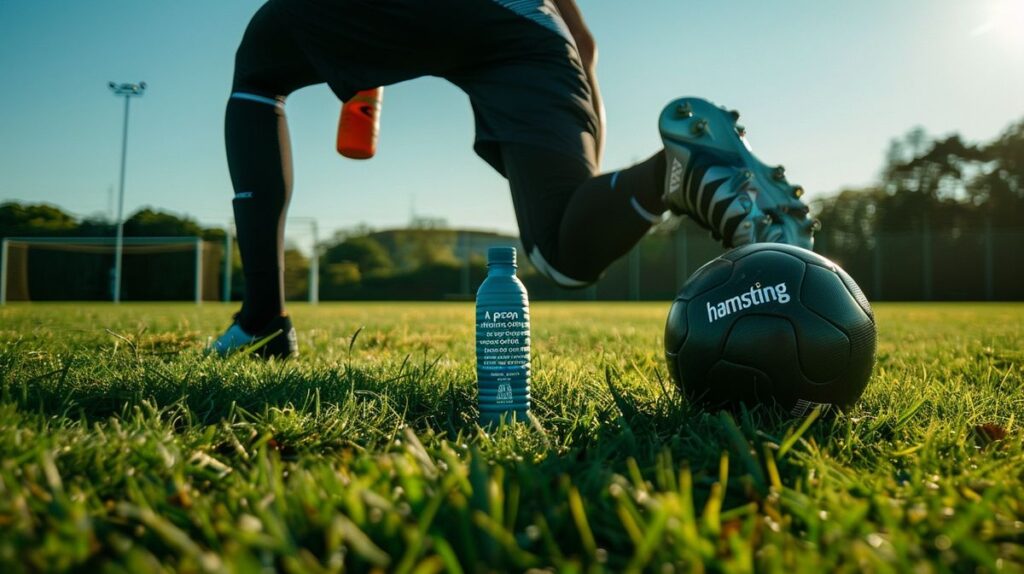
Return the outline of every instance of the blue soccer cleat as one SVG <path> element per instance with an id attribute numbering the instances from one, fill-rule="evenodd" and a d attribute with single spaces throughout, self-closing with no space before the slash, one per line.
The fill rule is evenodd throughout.
<path id="1" fill-rule="evenodd" d="M 663 200 L 673 213 L 688 216 L 709 231 L 728 248 L 761 242 L 785 243 L 809 249 L 813 248 L 813 233 L 821 225 L 809 216 L 807 205 L 800 200 L 803 188 L 787 183 L 783 166 L 769 167 L 754 156 L 746 139 L 744 128 L 736 124 L 740 114 L 698 98 L 686 97 L 674 101 L 664 108 L 659 119 L 659 128 L 666 151 L 666 182 Z"/>
<path id="2" fill-rule="evenodd" d="M 289 317 L 285 316 L 277 317 L 256 333 L 248 333 L 238 324 L 236 315 L 235 321 L 219 338 L 210 345 L 206 352 L 225 357 L 240 352 L 250 352 L 256 356 L 264 358 L 277 358 L 282 359 L 297 355 L 297 339 L 295 330 Z"/>

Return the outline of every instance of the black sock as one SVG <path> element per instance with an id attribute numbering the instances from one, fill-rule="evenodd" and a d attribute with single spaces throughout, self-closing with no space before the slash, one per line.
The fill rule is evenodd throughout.
<path id="1" fill-rule="evenodd" d="M 580 185 L 573 195 L 562 219 L 559 237 L 558 269 L 573 279 L 595 281 L 611 263 L 625 254 L 648 232 L 655 221 L 666 210 L 661 199 L 666 162 L 663 151 L 659 151 L 649 159 L 624 170 L 594 177 Z"/>
<path id="2" fill-rule="evenodd" d="M 620 178 L 624 189 L 635 196 L 637 201 L 648 213 L 660 216 L 668 209 L 663 200 L 665 174 L 667 165 L 664 151 L 662 150 L 643 162 L 625 170 Z M 628 181 L 621 180 L 621 177 L 627 177 Z M 629 171 L 629 176 L 625 175 L 625 171 Z"/>
<path id="3" fill-rule="evenodd" d="M 283 269 L 283 249 L 285 217 L 290 196 L 292 182 L 289 137 L 283 104 L 274 105 L 274 99 L 256 95 L 257 100 L 243 99 L 236 94 L 228 102 L 225 123 L 225 135 L 228 164 L 235 193 L 233 204 L 238 243 L 245 279 L 243 307 L 238 319 L 240 326 L 248 332 L 259 330 L 271 320 L 284 312 Z"/>

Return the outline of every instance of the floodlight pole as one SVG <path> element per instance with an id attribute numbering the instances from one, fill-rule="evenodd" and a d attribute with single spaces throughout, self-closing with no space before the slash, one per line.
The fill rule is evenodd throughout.
<path id="1" fill-rule="evenodd" d="M 115 261 L 113 295 L 113 303 L 118 304 L 121 298 L 122 261 L 123 245 L 123 228 L 124 220 L 123 216 L 126 164 L 126 158 L 130 99 L 134 97 L 141 97 L 146 90 L 146 82 L 141 82 L 137 84 L 127 83 L 117 84 L 109 81 L 108 86 L 116 96 L 123 96 L 125 100 L 120 175 L 120 185 L 117 218 L 117 230 L 115 246 Z"/>

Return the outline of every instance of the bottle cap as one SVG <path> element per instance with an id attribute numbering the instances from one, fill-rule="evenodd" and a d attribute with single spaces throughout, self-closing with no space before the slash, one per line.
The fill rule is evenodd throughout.
<path id="1" fill-rule="evenodd" d="M 513 247 L 490 247 L 488 250 L 488 265 L 500 264 L 516 266 L 516 249 Z"/>

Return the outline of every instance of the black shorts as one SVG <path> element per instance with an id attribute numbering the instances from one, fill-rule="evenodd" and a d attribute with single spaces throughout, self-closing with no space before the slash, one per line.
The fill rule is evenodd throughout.
<path id="1" fill-rule="evenodd" d="M 252 19 L 236 57 L 235 91 L 255 91 L 268 96 L 281 96 L 307 85 L 326 82 L 341 100 L 346 100 L 358 91 L 429 75 L 447 79 L 467 93 L 474 112 L 476 128 L 475 152 L 506 177 L 500 144 L 504 142 L 534 145 L 578 159 L 592 172 L 596 169 L 595 141 L 599 126 L 591 91 L 575 46 L 564 36 L 490 0 L 269 0 Z"/>

